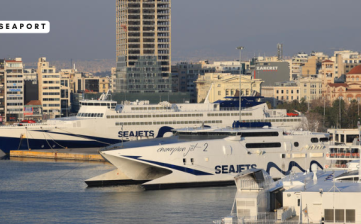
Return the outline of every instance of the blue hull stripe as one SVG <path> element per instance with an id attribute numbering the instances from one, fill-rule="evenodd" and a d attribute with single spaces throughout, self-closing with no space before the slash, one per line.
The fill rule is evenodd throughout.
<path id="1" fill-rule="evenodd" d="M 293 167 L 295 167 L 299 168 L 301 172 L 305 172 L 305 171 L 297 162 L 291 161 L 289 164 L 288 170 L 286 171 L 281 170 L 275 163 L 271 162 L 268 163 L 266 172 L 269 174 L 270 174 L 270 169 L 273 168 L 277 169 L 280 172 L 284 175 L 289 175 Z M 310 169 L 313 163 L 314 164 L 315 164 L 322 169 L 324 168 L 318 163 L 319 162 L 313 160 L 310 164 Z"/>
<path id="2" fill-rule="evenodd" d="M 164 163 L 153 161 L 148 160 L 140 159 L 140 156 L 122 156 L 125 157 L 142 161 L 168 168 L 169 168 L 183 172 L 198 176 L 210 175 L 214 175 L 215 174 L 205 172 L 198 170 L 185 167 L 179 166 L 172 164 Z"/>
<path id="3" fill-rule="evenodd" d="M 96 140 L 77 140 L 73 141 L 67 140 L 56 140 L 54 141 L 50 139 L 47 140 L 43 139 L 36 139 L 28 138 L 30 139 L 23 138 L 25 139 L 5 137 L 0 137 L 0 148 L 5 154 L 9 154 L 11 150 L 19 150 L 38 149 L 63 149 L 63 147 L 72 148 L 81 148 L 104 147 L 110 144 L 114 144 L 122 142 L 120 140 L 110 139 L 101 138 L 100 142 Z"/>

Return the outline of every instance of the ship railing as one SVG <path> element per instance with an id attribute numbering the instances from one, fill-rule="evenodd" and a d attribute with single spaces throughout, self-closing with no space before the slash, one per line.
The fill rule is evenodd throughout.
<path id="1" fill-rule="evenodd" d="M 359 159 L 360 157 L 360 153 L 327 153 L 326 156 L 326 158 L 331 159 Z"/>
<path id="2" fill-rule="evenodd" d="M 329 151 L 326 155 L 326 158 L 329 159 L 359 159 L 360 157 L 361 146 L 331 146 L 333 147 L 329 147 Z"/>
<path id="3" fill-rule="evenodd" d="M 281 224 L 299 224 L 298 218 L 296 217 L 294 215 L 294 208 L 290 208 L 284 212 L 279 216 L 274 212 L 261 212 L 256 215 L 258 216 L 249 216 L 237 217 L 237 213 L 232 213 L 227 217 L 231 217 L 232 220 L 224 218 L 225 219 L 213 221 L 214 224 L 276 224 L 274 223 Z M 290 219 L 289 217 L 295 217 L 295 218 Z M 292 213 L 293 214 L 288 214 L 288 213 Z"/>
<path id="4" fill-rule="evenodd" d="M 49 124 L 45 123 L 22 123 L 24 124 L 20 123 L 15 123 L 17 124 L 5 125 L 0 125 L 0 128 L 16 127 L 26 127 L 33 126 L 31 127 L 40 126 L 44 126 Z"/>

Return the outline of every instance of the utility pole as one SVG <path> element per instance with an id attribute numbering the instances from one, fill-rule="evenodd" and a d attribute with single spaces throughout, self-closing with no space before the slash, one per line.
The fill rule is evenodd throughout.
<path id="1" fill-rule="evenodd" d="M 239 92 L 239 122 L 241 122 L 241 105 L 242 99 L 241 101 L 242 90 L 241 86 L 243 85 L 241 85 L 242 81 L 241 83 L 242 73 L 243 73 L 242 70 L 241 55 L 241 51 L 245 48 L 242 46 L 240 46 L 235 49 L 239 50 L 239 54 L 240 68 L 240 72 L 239 87 L 240 85 Z"/>
<path id="2" fill-rule="evenodd" d="M 324 95 L 324 111 L 323 124 L 324 129 L 325 127 L 325 98 L 326 98 Z"/>
<path id="3" fill-rule="evenodd" d="M 340 125 L 339 123 L 340 129 L 342 128 L 341 119 L 342 121 L 341 114 L 341 97 L 339 97 L 339 115 Z"/>

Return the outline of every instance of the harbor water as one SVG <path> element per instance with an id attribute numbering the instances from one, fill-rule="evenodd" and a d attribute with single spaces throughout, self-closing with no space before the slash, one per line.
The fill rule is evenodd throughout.
<path id="1" fill-rule="evenodd" d="M 87 188 L 84 180 L 114 169 L 112 165 L 99 162 L 82 162 L 28 159 L 4 159 L 0 160 L 0 223 L 209 223 L 230 213 L 236 190 L 236 186 L 226 187 L 220 187 L 164 190 L 158 191 L 144 191 L 141 187 L 137 186 L 94 188 Z"/>

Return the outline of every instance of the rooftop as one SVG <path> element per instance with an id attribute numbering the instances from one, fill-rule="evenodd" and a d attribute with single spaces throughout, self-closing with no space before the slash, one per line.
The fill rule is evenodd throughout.
<path id="1" fill-rule="evenodd" d="M 350 72 L 346 74 L 361 74 L 361 65 L 359 65 L 350 70 Z"/>

